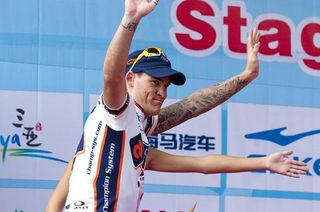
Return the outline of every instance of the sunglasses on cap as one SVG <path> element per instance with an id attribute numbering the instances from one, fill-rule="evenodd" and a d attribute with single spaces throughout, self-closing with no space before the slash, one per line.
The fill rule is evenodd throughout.
<path id="1" fill-rule="evenodd" d="M 164 61 L 165 60 L 168 60 L 165 54 L 161 48 L 155 47 L 149 47 L 151 48 L 147 48 L 142 51 L 137 57 L 134 61 L 129 70 L 129 71 L 133 71 L 132 70 L 137 63 L 144 57 L 158 57 L 163 56 Z"/>

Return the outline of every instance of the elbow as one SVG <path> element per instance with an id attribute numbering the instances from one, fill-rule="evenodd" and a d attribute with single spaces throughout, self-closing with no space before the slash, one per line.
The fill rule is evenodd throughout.
<path id="1" fill-rule="evenodd" d="M 214 173 L 212 168 L 211 166 L 212 164 L 210 162 L 210 158 L 207 156 L 205 156 L 202 161 L 201 165 L 199 166 L 201 167 L 199 171 L 200 173 L 205 174 L 212 174 Z"/>
<path id="2" fill-rule="evenodd" d="M 105 71 L 103 79 L 104 81 L 104 86 L 109 87 L 115 86 L 121 84 L 125 82 L 125 77 L 123 73 L 106 73 Z"/>
<path id="3" fill-rule="evenodd" d="M 67 196 L 67 192 L 65 192 L 61 190 L 55 191 L 57 190 L 55 190 L 49 200 L 45 209 L 45 212 L 52 212 L 63 211 L 66 201 Z"/>
<path id="4" fill-rule="evenodd" d="M 118 64 L 114 64 L 114 63 L 110 61 L 106 63 L 105 61 L 103 69 L 103 74 L 104 84 L 108 84 L 107 85 L 114 83 L 116 84 L 117 83 L 123 82 L 125 79 L 125 66 L 122 66 Z"/>
<path id="5" fill-rule="evenodd" d="M 201 172 L 199 172 L 206 175 L 209 174 L 213 174 L 211 173 L 210 173 L 208 169 L 205 169 Z"/>
<path id="6" fill-rule="evenodd" d="M 219 160 L 218 162 L 215 155 L 206 155 L 208 156 L 204 156 L 202 161 L 201 164 L 201 170 L 198 171 L 202 173 L 203 174 L 209 174 L 226 173 L 227 171 L 227 169 L 225 165 L 226 165 L 223 160 Z"/>
<path id="7" fill-rule="evenodd" d="M 62 211 L 64 207 L 64 205 L 58 205 L 60 206 L 49 203 L 46 208 L 45 211 L 46 212 L 53 212 Z"/>

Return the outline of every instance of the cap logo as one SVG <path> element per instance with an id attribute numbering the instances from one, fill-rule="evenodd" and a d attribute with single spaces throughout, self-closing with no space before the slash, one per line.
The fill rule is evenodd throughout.
<path id="1" fill-rule="evenodd" d="M 166 62 L 170 62 L 169 61 L 166 55 L 162 52 L 161 57 L 162 60 Z"/>
<path id="2" fill-rule="evenodd" d="M 127 65 L 131 65 L 135 62 L 136 58 L 131 58 L 131 59 L 127 61 Z"/>

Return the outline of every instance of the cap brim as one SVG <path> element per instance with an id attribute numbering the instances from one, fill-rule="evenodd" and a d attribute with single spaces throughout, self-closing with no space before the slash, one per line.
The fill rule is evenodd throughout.
<path id="1" fill-rule="evenodd" d="M 182 85 L 185 83 L 186 79 L 185 75 L 181 72 L 175 70 L 168 67 L 155 67 L 155 68 L 143 70 L 141 71 L 148 74 L 153 77 L 160 78 L 166 77 L 170 77 L 170 82 L 173 84 L 178 85 Z"/>

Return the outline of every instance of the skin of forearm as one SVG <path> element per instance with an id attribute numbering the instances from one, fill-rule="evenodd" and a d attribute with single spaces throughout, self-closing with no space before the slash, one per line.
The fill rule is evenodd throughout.
<path id="1" fill-rule="evenodd" d="M 128 57 L 128 54 L 131 42 L 133 38 L 134 32 L 124 28 L 123 23 L 121 23 L 116 32 L 110 44 L 105 58 L 104 65 L 104 98 L 105 103 L 111 108 L 117 108 L 121 106 L 126 95 L 126 89 L 125 76 L 124 72 Z M 123 20 L 124 24 L 129 24 L 127 20 Z M 125 17 L 122 19 L 126 19 Z"/>
<path id="2" fill-rule="evenodd" d="M 112 41 L 111 42 L 107 51 L 104 63 L 104 73 L 105 79 L 107 79 L 111 78 L 111 80 L 117 80 L 112 76 L 117 76 L 117 75 L 121 76 L 120 79 L 122 79 L 124 74 L 125 66 L 125 65 L 127 61 L 127 56 L 129 52 L 130 45 L 133 37 L 133 32 L 130 31 L 125 29 L 121 26 L 119 26 Z"/>
<path id="3" fill-rule="evenodd" d="M 203 165 L 202 169 L 204 174 L 225 173 L 229 173 L 242 172 L 258 170 L 264 170 L 268 169 L 267 164 L 266 157 L 252 158 L 244 158 L 228 156 L 220 155 L 208 155 L 203 158 Z"/>
<path id="4" fill-rule="evenodd" d="M 210 155 L 197 157 L 187 156 L 181 156 L 171 155 L 167 153 L 156 150 L 151 150 L 148 156 L 147 165 L 146 169 L 155 171 L 168 172 L 191 172 L 207 174 L 224 173 L 229 173 L 250 171 L 257 170 L 264 170 L 268 169 L 267 161 L 267 157 L 251 158 L 236 157 L 223 155 Z"/>
<path id="5" fill-rule="evenodd" d="M 208 111 L 221 104 L 227 100 L 251 82 L 257 75 L 250 75 L 245 71 L 240 74 L 214 86 L 202 89 L 193 93 L 184 99 L 180 101 L 162 109 L 159 114 L 159 118 L 158 125 L 152 134 L 158 134 L 167 130 L 184 122 L 185 121 L 197 116 Z"/>

